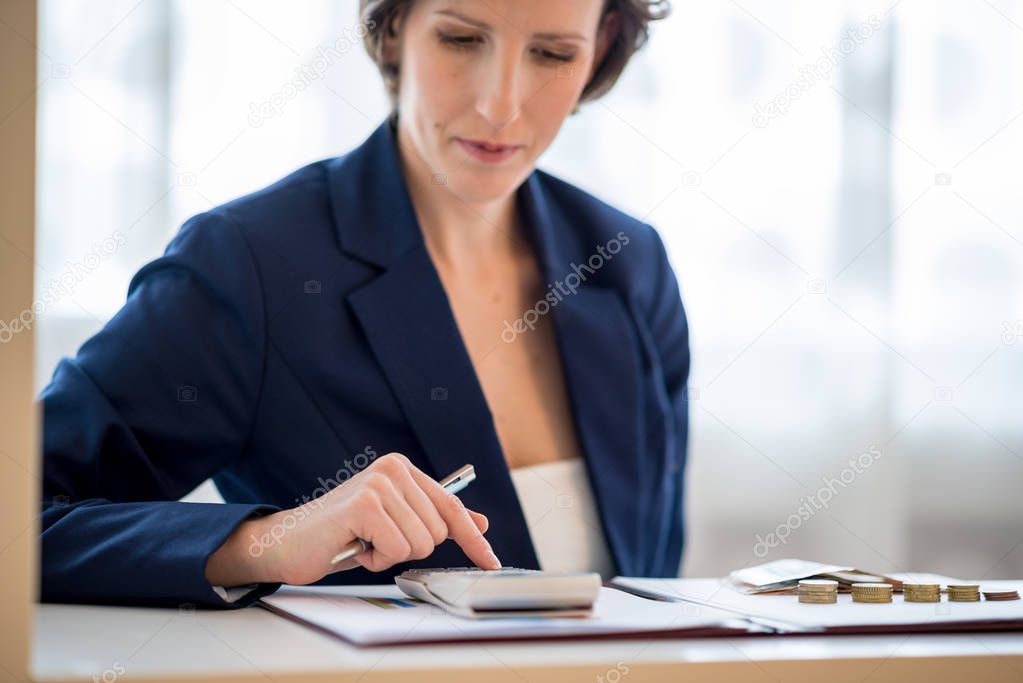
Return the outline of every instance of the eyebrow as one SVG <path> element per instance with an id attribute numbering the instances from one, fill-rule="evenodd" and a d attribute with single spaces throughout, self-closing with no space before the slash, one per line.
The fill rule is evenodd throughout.
<path id="1" fill-rule="evenodd" d="M 493 27 L 489 24 L 481 20 L 475 19 L 454 10 L 436 10 L 435 14 L 452 17 L 485 31 L 492 31 Z M 533 34 L 533 38 L 544 40 L 576 40 L 585 42 L 586 38 L 582 35 L 578 33 L 541 32 Z"/>

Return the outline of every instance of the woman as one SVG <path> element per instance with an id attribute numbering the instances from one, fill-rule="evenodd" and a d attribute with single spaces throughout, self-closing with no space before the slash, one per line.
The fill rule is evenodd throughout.
<path id="1" fill-rule="evenodd" d="M 684 394 L 689 362 L 686 322 L 674 274 L 654 229 L 533 167 L 570 112 L 610 88 L 662 8 L 644 0 L 488 0 L 363 0 L 367 47 L 384 75 L 395 108 L 389 119 L 351 153 L 308 166 L 262 190 L 189 219 L 163 254 L 134 275 L 125 307 L 71 359 L 62 359 L 44 393 L 43 600 L 244 606 L 282 584 L 387 582 L 409 566 L 510 566 L 651 576 L 676 575 L 682 548 L 682 482 L 687 426 Z M 479 478 L 458 498 L 446 495 L 435 481 L 466 463 L 474 463 Z M 211 476 L 228 504 L 181 503 L 177 499 Z M 329 560 L 357 537 L 374 547 L 335 567 Z"/>

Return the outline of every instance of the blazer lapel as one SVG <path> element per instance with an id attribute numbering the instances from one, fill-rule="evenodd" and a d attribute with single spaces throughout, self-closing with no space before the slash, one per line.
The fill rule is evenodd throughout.
<path id="1" fill-rule="evenodd" d="M 551 310 L 576 429 L 586 461 L 588 474 L 611 554 L 621 575 L 643 576 L 640 524 L 641 482 L 646 479 L 642 466 L 641 400 L 639 343 L 630 314 L 616 288 L 597 285 L 599 270 L 573 294 L 567 295 Z M 566 237 L 579 232 L 543 191 L 541 174 L 535 172 L 525 183 L 519 195 L 526 222 L 548 284 L 564 281 L 576 265 L 583 265 L 596 251 L 597 244 L 580 244 Z"/>

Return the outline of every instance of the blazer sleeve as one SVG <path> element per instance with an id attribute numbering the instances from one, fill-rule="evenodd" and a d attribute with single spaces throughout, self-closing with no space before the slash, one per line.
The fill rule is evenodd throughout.
<path id="1" fill-rule="evenodd" d="M 663 551 L 655 564 L 661 567 L 661 576 L 678 576 L 684 542 L 683 498 L 689 422 L 687 383 L 691 364 L 688 322 L 681 297 L 678 283 L 662 240 L 656 230 L 651 226 L 655 244 L 654 287 L 647 313 L 647 320 L 660 360 L 671 413 L 674 420 L 673 443 L 669 444 L 666 477 L 674 480 L 669 488 L 673 493 L 671 499 L 666 502 L 671 523 L 665 544 L 659 546 Z"/>
<path id="2" fill-rule="evenodd" d="M 132 278 L 124 307 L 94 336 L 84 343 L 74 358 L 62 358 L 41 397 L 43 420 L 43 473 L 40 599 L 46 601 L 160 605 L 245 606 L 276 590 L 281 584 L 262 584 L 231 603 L 204 578 L 207 559 L 243 520 L 280 509 L 269 505 L 188 503 L 177 500 L 245 452 L 260 395 L 266 346 L 266 321 L 260 277 L 244 236 L 223 208 L 189 219 L 161 257 L 147 264 Z"/>

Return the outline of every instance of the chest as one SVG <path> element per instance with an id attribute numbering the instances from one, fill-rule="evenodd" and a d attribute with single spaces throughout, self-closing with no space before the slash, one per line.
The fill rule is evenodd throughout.
<path id="1" fill-rule="evenodd" d="M 551 311 L 543 300 L 546 290 L 535 262 L 525 259 L 517 262 L 501 263 L 468 276 L 457 274 L 441 266 L 438 270 L 462 337 L 491 412 L 505 457 L 511 468 L 576 457 L 580 454 Z"/>

